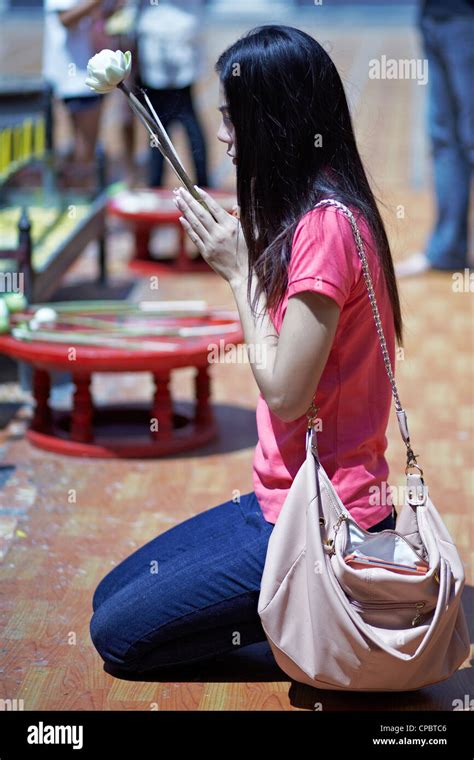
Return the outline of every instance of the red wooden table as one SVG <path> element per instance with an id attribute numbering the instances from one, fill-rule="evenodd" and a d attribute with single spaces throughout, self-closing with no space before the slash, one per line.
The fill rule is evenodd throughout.
<path id="1" fill-rule="evenodd" d="M 179 326 L 192 326 L 210 324 L 223 331 L 205 335 L 188 337 L 160 336 L 159 341 L 178 344 L 178 348 L 164 352 L 148 348 L 141 350 L 79 345 L 47 342 L 27 342 L 8 335 L 0 335 L 0 352 L 28 363 L 33 367 L 33 393 L 36 403 L 33 417 L 27 436 L 31 443 L 41 448 L 60 454 L 96 457 L 157 457 L 177 453 L 203 445 L 218 434 L 210 400 L 212 382 L 209 373 L 209 353 L 214 345 L 222 352 L 227 345 L 237 345 L 243 341 L 243 334 L 237 312 L 220 309 L 210 309 L 211 320 L 204 316 L 179 318 Z M 155 389 L 151 406 L 147 409 L 132 404 L 95 407 L 91 393 L 91 377 L 94 372 L 147 372 L 153 374 Z M 184 367 L 196 368 L 194 384 L 194 410 L 191 418 L 174 411 L 170 388 L 171 372 Z M 53 410 L 49 404 L 51 382 L 50 373 L 54 370 L 71 372 L 75 386 L 72 409 L 68 411 Z M 167 319 L 161 316 L 159 325 L 167 325 Z M 169 323 L 176 325 L 176 319 L 168 318 Z"/>
<path id="2" fill-rule="evenodd" d="M 213 271 L 200 254 L 194 259 L 189 256 L 186 250 L 187 236 L 178 219 L 183 214 L 174 204 L 172 190 L 160 188 L 145 189 L 122 191 L 109 200 L 107 210 L 110 215 L 120 218 L 128 223 L 133 228 L 135 243 L 134 257 L 130 263 L 132 268 L 141 272 L 158 271 L 203 272 Z M 176 257 L 169 259 L 155 259 L 150 257 L 149 248 L 150 232 L 158 226 L 175 226 L 178 232 L 178 248 Z M 233 193 L 212 188 L 207 191 L 230 213 L 237 199 Z"/>

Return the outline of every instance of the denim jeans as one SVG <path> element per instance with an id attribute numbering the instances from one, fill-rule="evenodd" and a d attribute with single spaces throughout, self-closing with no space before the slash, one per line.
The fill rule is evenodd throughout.
<path id="1" fill-rule="evenodd" d="M 207 167 L 207 148 L 202 128 L 194 108 L 192 85 L 179 89 L 161 89 L 145 88 L 148 96 L 166 131 L 171 123 L 176 121 L 182 124 L 188 136 L 195 168 L 196 184 L 202 187 L 208 187 L 209 183 Z M 149 175 L 149 184 L 152 188 L 161 186 L 164 163 L 164 158 L 157 147 L 151 147 L 150 152 Z"/>
<path id="2" fill-rule="evenodd" d="M 157 536 L 123 561 L 103 578 L 93 596 L 93 615 L 90 626 L 91 639 L 106 664 L 127 672 L 142 673 L 164 666 L 184 664 L 208 659 L 266 639 L 257 610 L 261 582 L 268 542 L 274 526 L 265 520 L 255 493 L 251 492 L 240 496 L 240 502 L 230 500 L 186 520 Z M 390 516 L 371 528 L 371 532 L 394 527 L 394 517 Z"/>
<path id="3" fill-rule="evenodd" d="M 474 89 L 472 85 L 474 66 L 474 14 L 440 19 L 425 15 L 421 17 L 420 23 L 425 55 L 428 61 L 428 127 L 431 140 L 437 213 L 436 223 L 427 245 L 426 254 L 433 267 L 441 269 L 463 269 L 468 266 L 468 215 L 471 177 L 474 164 Z"/>

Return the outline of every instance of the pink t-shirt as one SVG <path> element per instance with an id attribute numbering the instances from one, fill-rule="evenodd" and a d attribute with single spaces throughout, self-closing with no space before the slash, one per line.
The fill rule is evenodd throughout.
<path id="1" fill-rule="evenodd" d="M 304 214 L 295 231 L 288 273 L 288 289 L 280 308 L 269 315 L 279 335 L 289 296 L 305 291 L 323 293 L 337 302 L 341 310 L 333 344 L 318 386 L 315 400 L 323 428 L 316 433 L 320 460 L 346 508 L 361 527 L 367 529 L 384 519 L 393 510 L 384 495 L 390 492 L 388 484 L 380 486 L 388 477 L 388 465 L 384 455 L 387 445 L 386 431 L 392 403 L 391 387 L 386 372 L 360 260 L 348 219 L 334 207 L 319 207 Z M 258 439 L 253 462 L 253 481 L 255 493 L 267 522 L 275 523 L 293 480 L 305 458 L 306 415 L 288 423 L 273 414 L 260 393 L 256 413 Z M 358 217 L 358 225 L 362 236 L 392 367 L 395 372 L 395 336 L 391 304 L 372 236 L 364 219 Z M 380 498 L 374 497 L 373 485 L 382 488 Z M 294 350 L 309 350 L 303 341 Z"/>

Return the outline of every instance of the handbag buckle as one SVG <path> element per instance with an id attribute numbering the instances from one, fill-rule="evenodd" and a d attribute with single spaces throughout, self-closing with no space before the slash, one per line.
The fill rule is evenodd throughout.
<path id="1" fill-rule="evenodd" d="M 409 438 L 406 444 L 407 448 L 407 463 L 405 469 L 406 476 L 411 468 L 416 468 L 419 472 L 422 477 L 423 475 L 423 471 L 421 467 L 417 464 L 416 460 L 419 455 L 415 455 L 411 447 L 410 443 Z"/>
<path id="2" fill-rule="evenodd" d="M 315 422 L 317 418 L 317 412 L 319 411 L 319 407 L 317 407 L 313 399 L 311 403 L 310 407 L 307 413 L 306 414 L 308 421 L 308 426 L 307 424 L 308 429 L 310 429 L 314 427 Z"/>

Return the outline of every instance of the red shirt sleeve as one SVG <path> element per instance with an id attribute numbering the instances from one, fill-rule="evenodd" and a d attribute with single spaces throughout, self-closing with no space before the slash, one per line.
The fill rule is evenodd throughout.
<path id="1" fill-rule="evenodd" d="M 356 270 L 356 262 L 353 255 L 358 256 L 349 219 L 334 207 L 313 209 L 304 215 L 298 224 L 294 235 L 288 273 L 288 297 L 302 291 L 312 291 L 326 295 L 334 300 L 341 309 L 346 302 L 360 272 Z"/>

